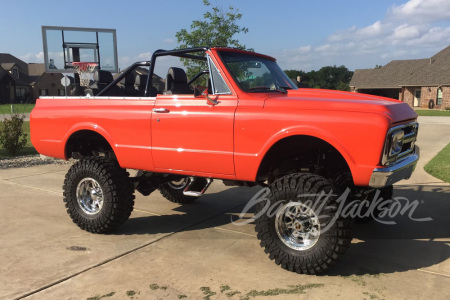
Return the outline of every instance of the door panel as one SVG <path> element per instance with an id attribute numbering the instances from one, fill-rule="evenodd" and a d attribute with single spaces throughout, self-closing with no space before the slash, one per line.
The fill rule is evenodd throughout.
<path id="1" fill-rule="evenodd" d="M 155 168 L 162 170 L 175 170 L 234 175 L 233 148 L 233 132 L 234 116 L 237 105 L 237 96 L 227 95 L 213 96 L 221 102 L 216 106 L 208 105 L 205 96 L 181 95 L 158 95 L 152 116 L 152 150 Z"/>
<path id="2" fill-rule="evenodd" d="M 421 91 L 422 90 L 419 89 L 415 90 L 414 95 L 414 105 L 415 107 L 419 107 L 420 105 L 421 95 Z"/>

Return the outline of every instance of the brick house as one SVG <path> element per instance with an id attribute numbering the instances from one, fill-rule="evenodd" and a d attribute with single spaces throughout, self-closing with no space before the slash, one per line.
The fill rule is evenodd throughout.
<path id="1" fill-rule="evenodd" d="M 350 83 L 351 91 L 356 92 L 382 96 L 398 99 L 409 104 L 413 108 L 426 108 L 443 109 L 450 108 L 450 46 L 429 58 L 425 59 L 407 60 L 395 60 L 378 69 L 365 69 L 355 70 L 354 74 Z"/>
<path id="2" fill-rule="evenodd" d="M 45 73 L 45 69 L 44 64 L 40 64 L 32 63 L 28 64 L 10 54 L 0 53 L 0 104 L 15 103 L 28 103 L 33 102 L 40 96 L 53 96 L 64 95 L 64 88 L 61 83 L 62 74 L 54 73 Z"/>
<path id="3" fill-rule="evenodd" d="M 0 66 L 0 104 L 3 103 L 11 103 L 15 97 L 15 81 L 11 74 Z"/>

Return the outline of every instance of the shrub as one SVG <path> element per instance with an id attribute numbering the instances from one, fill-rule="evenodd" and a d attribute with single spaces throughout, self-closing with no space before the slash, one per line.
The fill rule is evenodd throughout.
<path id="1" fill-rule="evenodd" d="M 27 134 L 23 132 L 22 126 L 24 121 L 24 116 L 20 116 L 19 114 L 14 114 L 9 118 L 3 119 L 3 128 L 0 132 L 0 143 L 7 152 L 8 154 L 13 155 L 17 153 L 24 148 L 27 143 Z"/>

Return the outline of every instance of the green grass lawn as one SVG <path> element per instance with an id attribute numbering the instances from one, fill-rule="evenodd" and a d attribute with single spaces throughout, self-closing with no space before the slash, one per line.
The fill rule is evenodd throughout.
<path id="1" fill-rule="evenodd" d="M 14 156 L 9 155 L 4 148 L 0 144 L 0 159 L 10 158 L 20 156 L 28 155 L 37 154 L 36 150 L 34 148 L 31 143 L 30 138 L 30 123 L 29 121 L 25 121 L 22 127 L 24 132 L 27 134 L 27 145 L 18 153 Z M 0 132 L 3 128 L 1 122 L 0 124 Z"/>
<path id="2" fill-rule="evenodd" d="M 450 110 L 415 110 L 418 115 L 421 116 L 449 116 L 450 118 Z"/>
<path id="3" fill-rule="evenodd" d="M 426 172 L 433 176 L 446 182 L 450 183 L 450 144 L 449 144 L 443 149 L 429 162 L 427 164 L 424 168 Z"/>
<path id="4" fill-rule="evenodd" d="M 13 106 L 13 111 L 16 113 L 22 114 L 23 113 L 30 113 L 33 108 L 34 108 L 35 104 L 2 104 L 1 106 L 0 104 L 0 115 L 3 114 L 11 114 L 11 105 Z M 0 119 L 1 121 L 1 117 Z"/>

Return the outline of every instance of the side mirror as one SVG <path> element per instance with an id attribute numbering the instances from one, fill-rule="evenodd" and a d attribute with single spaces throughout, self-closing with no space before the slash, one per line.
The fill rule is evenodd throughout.
<path id="1" fill-rule="evenodd" d="M 210 105 L 214 106 L 220 103 L 220 101 L 218 101 L 209 97 L 208 93 L 208 89 L 206 89 L 204 93 L 206 97 L 207 101 L 207 104 Z M 216 99 L 218 98 L 217 96 Z"/>
<path id="2" fill-rule="evenodd" d="M 206 86 L 196 86 L 194 89 L 194 97 L 205 96 L 207 100 L 207 104 L 212 106 L 216 105 L 220 103 L 220 101 L 215 100 L 210 97 L 209 98 L 208 89 Z M 217 100 L 217 97 L 216 98 Z"/>

